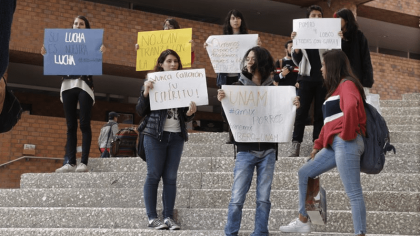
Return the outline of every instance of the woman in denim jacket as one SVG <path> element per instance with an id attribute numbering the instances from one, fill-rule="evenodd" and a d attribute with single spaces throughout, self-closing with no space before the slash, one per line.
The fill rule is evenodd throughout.
<path id="1" fill-rule="evenodd" d="M 147 214 L 149 221 L 148 227 L 159 229 L 164 229 L 179 230 L 180 228 L 173 219 L 173 211 L 175 203 L 177 173 L 183 149 L 184 142 L 188 140 L 188 135 L 185 122 L 191 122 L 197 109 L 195 103 L 191 102 L 190 106 L 185 108 L 179 108 L 158 110 L 150 111 L 149 91 L 153 89 L 153 81 L 146 81 L 141 91 L 136 108 L 137 112 L 140 116 L 145 117 L 145 122 L 140 127 L 144 137 L 143 143 L 147 162 L 147 175 L 144 187 L 144 198 Z M 183 69 L 179 55 L 174 51 L 169 49 L 162 52 L 159 57 L 154 71 L 165 71 L 178 70 Z M 156 205 L 157 203 L 157 193 L 159 182 L 162 177 L 163 184 L 163 191 L 162 195 L 163 209 L 163 221 L 157 217 Z"/>

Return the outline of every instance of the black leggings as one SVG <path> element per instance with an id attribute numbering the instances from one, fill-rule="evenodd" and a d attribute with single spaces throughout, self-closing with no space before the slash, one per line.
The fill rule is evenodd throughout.
<path id="1" fill-rule="evenodd" d="M 317 139 L 321 130 L 323 125 L 323 121 L 322 106 L 325 99 L 326 93 L 326 89 L 322 81 L 307 81 L 303 80 L 299 82 L 298 94 L 300 97 L 300 106 L 296 112 L 296 118 L 294 126 L 293 137 L 292 141 L 302 142 L 303 138 L 306 121 L 312 101 L 314 100 L 314 108 L 313 141 Z"/>
<path id="2" fill-rule="evenodd" d="M 79 102 L 80 110 L 80 128 L 82 132 L 82 156 L 81 163 L 88 164 L 88 160 L 90 149 L 92 137 L 91 126 L 91 113 L 93 102 L 93 100 L 89 94 L 83 90 L 79 88 L 74 88 L 62 92 L 62 97 L 67 127 L 66 157 L 68 157 L 68 164 L 76 164 L 76 157 L 77 135 L 77 105 Z"/>

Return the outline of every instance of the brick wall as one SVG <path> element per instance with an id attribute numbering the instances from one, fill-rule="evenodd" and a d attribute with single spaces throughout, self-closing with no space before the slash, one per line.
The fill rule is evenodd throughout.
<path id="1" fill-rule="evenodd" d="M 43 43 L 44 31 L 45 28 L 70 28 L 76 15 L 82 15 L 86 16 L 90 23 L 92 28 L 104 28 L 104 44 L 107 48 L 107 52 L 103 56 L 103 62 L 116 65 L 135 67 L 136 53 L 134 49 L 134 45 L 137 39 L 137 32 L 144 31 L 161 30 L 163 21 L 170 16 L 155 14 L 105 5 L 96 3 L 73 0 L 18 0 L 12 30 L 10 49 L 25 52 L 39 53 Z M 195 48 L 196 58 L 194 64 L 194 68 L 205 68 L 207 76 L 215 78 L 215 74 L 206 51 L 202 46 L 206 39 L 211 35 L 220 35 L 222 32 L 222 27 L 218 25 L 177 18 L 182 28 L 193 28 L 193 39 L 195 42 Z M 267 47 L 275 58 L 280 58 L 284 57 L 284 43 L 290 38 L 283 36 L 253 31 L 250 33 L 259 33 L 264 47 Z"/>
<path id="2" fill-rule="evenodd" d="M 402 94 L 409 93 L 420 93 L 420 61 L 377 53 L 371 53 L 372 64 L 373 66 L 375 83 L 371 91 L 373 93 L 380 94 L 380 98 L 383 100 L 398 99 L 402 99 Z"/>
<path id="3" fill-rule="evenodd" d="M 364 4 L 364 5 L 388 10 L 416 16 L 420 16 L 420 0 L 375 0 Z"/>
<path id="4" fill-rule="evenodd" d="M 13 160 L 22 156 L 24 144 L 32 144 L 36 145 L 36 152 L 35 156 L 44 157 L 51 157 L 60 158 L 64 157 L 65 152 L 64 148 L 66 141 L 66 124 L 64 118 L 42 116 L 23 114 L 21 119 L 12 131 L 0 135 L 0 164 Z M 39 173 L 52 172 L 62 165 L 62 161 L 48 160 L 34 160 L 30 159 L 17 161 L 4 167 L 0 167 L 0 188 L 19 188 L 20 174 L 31 172 Z M 95 158 L 100 156 L 97 143 L 97 139 L 101 128 L 105 122 L 96 121 L 92 121 L 91 125 L 92 131 L 92 143 L 90 151 L 90 157 Z M 78 141 L 77 146 L 81 146 L 82 138 L 80 129 L 78 129 Z M 119 128 L 130 127 L 133 125 L 119 124 Z M 77 153 L 79 159 L 82 153 Z"/>

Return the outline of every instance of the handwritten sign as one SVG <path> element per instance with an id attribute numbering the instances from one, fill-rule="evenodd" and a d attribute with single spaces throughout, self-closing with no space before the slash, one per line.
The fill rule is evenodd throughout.
<path id="1" fill-rule="evenodd" d="M 103 39 L 103 29 L 45 29 L 44 34 L 44 46 L 47 52 L 44 56 L 44 75 L 102 75 L 102 54 L 100 50 Z"/>
<path id="2" fill-rule="evenodd" d="M 137 52 L 136 71 L 141 71 L 152 70 L 156 64 L 157 60 L 161 53 L 167 49 L 171 49 L 175 51 L 180 57 L 182 64 L 183 68 L 191 67 L 191 43 L 188 42 L 192 39 L 192 28 L 186 28 L 188 29 L 165 30 L 156 31 L 140 32 L 138 34 L 138 39 L 137 44 L 140 46 Z"/>
<path id="3" fill-rule="evenodd" d="M 341 39 L 338 33 L 341 29 L 341 22 L 340 18 L 333 18 L 315 19 L 309 18 L 311 19 L 297 19 L 293 20 L 293 31 L 298 33 L 293 40 L 293 48 L 298 49 L 341 49 Z"/>
<path id="4" fill-rule="evenodd" d="M 147 76 L 147 80 L 154 82 L 153 89 L 149 91 L 151 110 L 155 110 L 184 107 L 188 107 L 191 101 L 194 101 L 198 107 L 198 105 L 208 105 L 208 97 L 206 80 L 205 69 L 193 69 L 189 70 L 183 70 L 169 71 L 150 73 Z"/>
<path id="5" fill-rule="evenodd" d="M 208 45 L 206 48 L 211 61 L 213 67 L 216 73 L 241 73 L 241 63 L 246 52 L 251 48 L 257 45 L 258 38 L 258 34 L 245 34 L 243 35 L 217 35 L 211 36 L 205 41 Z"/>
<path id="6" fill-rule="evenodd" d="M 234 137 L 235 141 L 240 142 L 271 142 L 275 143 L 282 142 L 290 142 L 292 135 L 292 131 L 295 119 L 296 108 L 293 104 L 293 100 L 296 95 L 295 88 L 291 86 L 232 86 L 223 85 L 222 88 L 227 96 L 222 101 L 222 106 Z"/>

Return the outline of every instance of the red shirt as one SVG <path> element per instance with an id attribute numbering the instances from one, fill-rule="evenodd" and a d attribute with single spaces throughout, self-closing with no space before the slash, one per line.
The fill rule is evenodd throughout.
<path id="1" fill-rule="evenodd" d="M 348 80 L 341 83 L 334 92 L 324 103 L 322 108 L 324 117 L 324 125 L 320 133 L 319 137 L 314 143 L 314 149 L 321 149 L 332 144 L 334 136 L 338 134 L 343 140 L 348 141 L 355 139 L 358 133 L 361 134 L 365 134 L 366 128 L 366 115 L 362 98 L 355 84 L 351 81 Z"/>

